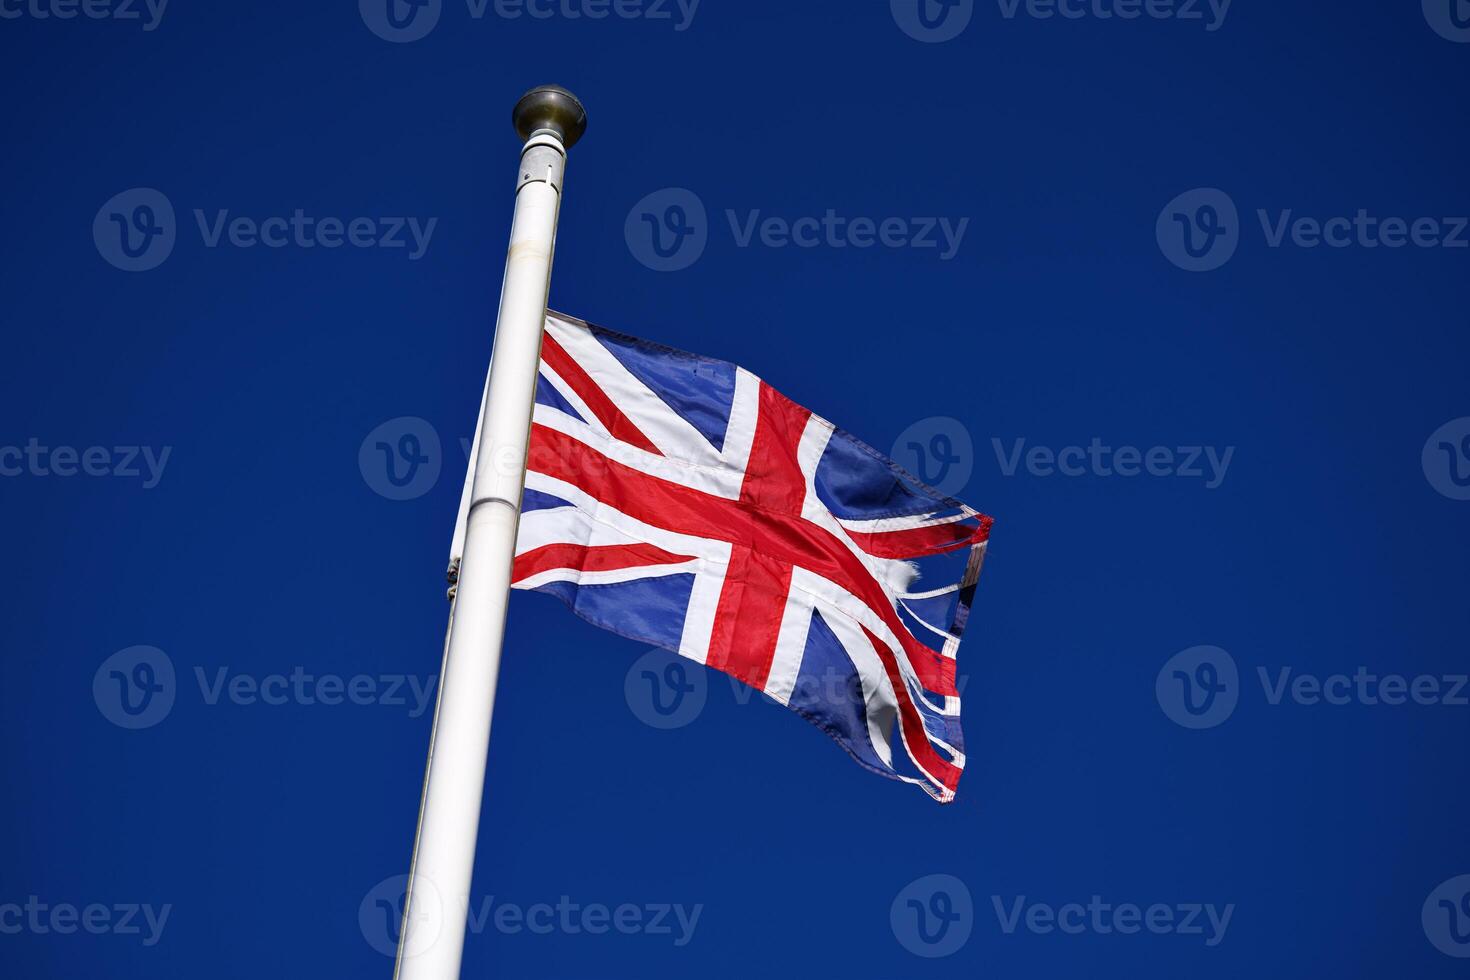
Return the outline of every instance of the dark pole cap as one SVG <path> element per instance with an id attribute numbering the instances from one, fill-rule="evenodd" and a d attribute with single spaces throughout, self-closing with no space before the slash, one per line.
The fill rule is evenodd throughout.
<path id="1" fill-rule="evenodd" d="M 543 85 L 532 89 L 520 98 L 514 107 L 512 117 L 517 132 L 523 141 L 539 130 L 548 130 L 554 133 L 565 147 L 569 148 L 578 141 L 585 131 L 587 119 L 585 109 L 579 100 L 567 89 L 554 85 Z"/>

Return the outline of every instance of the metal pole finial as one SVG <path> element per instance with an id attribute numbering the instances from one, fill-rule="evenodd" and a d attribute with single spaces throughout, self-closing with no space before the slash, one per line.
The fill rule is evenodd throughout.
<path id="1" fill-rule="evenodd" d="M 543 85 L 530 90 L 518 100 L 513 110 L 512 118 L 517 132 L 524 141 L 539 131 L 550 131 L 568 149 L 585 133 L 587 121 L 585 108 L 575 95 L 563 87 L 555 85 Z"/>

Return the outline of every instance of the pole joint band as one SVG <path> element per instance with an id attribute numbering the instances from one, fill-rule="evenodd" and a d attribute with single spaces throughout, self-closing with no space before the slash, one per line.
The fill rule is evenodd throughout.
<path id="1" fill-rule="evenodd" d="M 560 141 L 548 131 L 540 131 L 529 139 L 523 148 L 518 174 L 517 193 L 528 183 L 546 182 L 559 194 L 562 189 L 566 152 Z"/>
<path id="2" fill-rule="evenodd" d="M 474 499 L 469 508 L 469 514 L 473 515 L 476 509 L 483 505 L 494 504 L 500 504 L 510 508 L 513 512 L 518 511 L 519 507 L 518 503 L 501 497 L 489 496 Z"/>

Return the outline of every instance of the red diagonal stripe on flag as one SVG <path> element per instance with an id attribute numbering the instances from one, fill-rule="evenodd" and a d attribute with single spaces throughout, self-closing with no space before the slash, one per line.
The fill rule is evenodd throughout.
<path id="1" fill-rule="evenodd" d="M 563 379 L 582 400 L 613 437 L 657 455 L 663 455 L 645 434 L 625 415 L 588 374 L 555 339 L 550 333 L 544 333 L 541 356 L 543 361 Z"/>
<path id="2" fill-rule="evenodd" d="M 899 530 L 874 532 L 859 532 L 847 530 L 848 535 L 862 550 L 876 557 L 894 559 L 911 559 L 953 551 L 988 539 L 993 519 L 981 514 L 979 526 L 958 521 Z"/>
<path id="3" fill-rule="evenodd" d="M 648 544 L 589 546 L 562 543 L 543 546 L 516 557 L 513 568 L 513 583 L 551 569 L 560 568 L 572 568 L 592 572 L 653 565 L 676 564 L 692 560 L 691 556 L 676 555 Z"/>
<path id="4" fill-rule="evenodd" d="M 910 696 L 904 681 L 895 668 L 892 657 L 885 644 L 865 626 L 859 624 L 884 666 L 898 701 L 900 720 L 904 740 L 914 761 L 927 773 L 952 792 L 956 790 L 962 770 L 938 754 L 930 741 L 922 719 Z"/>

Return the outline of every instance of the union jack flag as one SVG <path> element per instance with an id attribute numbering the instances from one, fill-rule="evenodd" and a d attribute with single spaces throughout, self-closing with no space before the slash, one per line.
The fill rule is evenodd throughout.
<path id="1" fill-rule="evenodd" d="M 557 596 L 588 622 L 726 673 L 813 721 L 864 766 L 887 777 L 915 783 L 942 802 L 952 801 L 965 762 L 955 661 L 993 519 L 931 489 L 886 457 L 787 398 L 744 368 L 643 341 L 555 313 L 547 315 L 512 585 Z"/>

